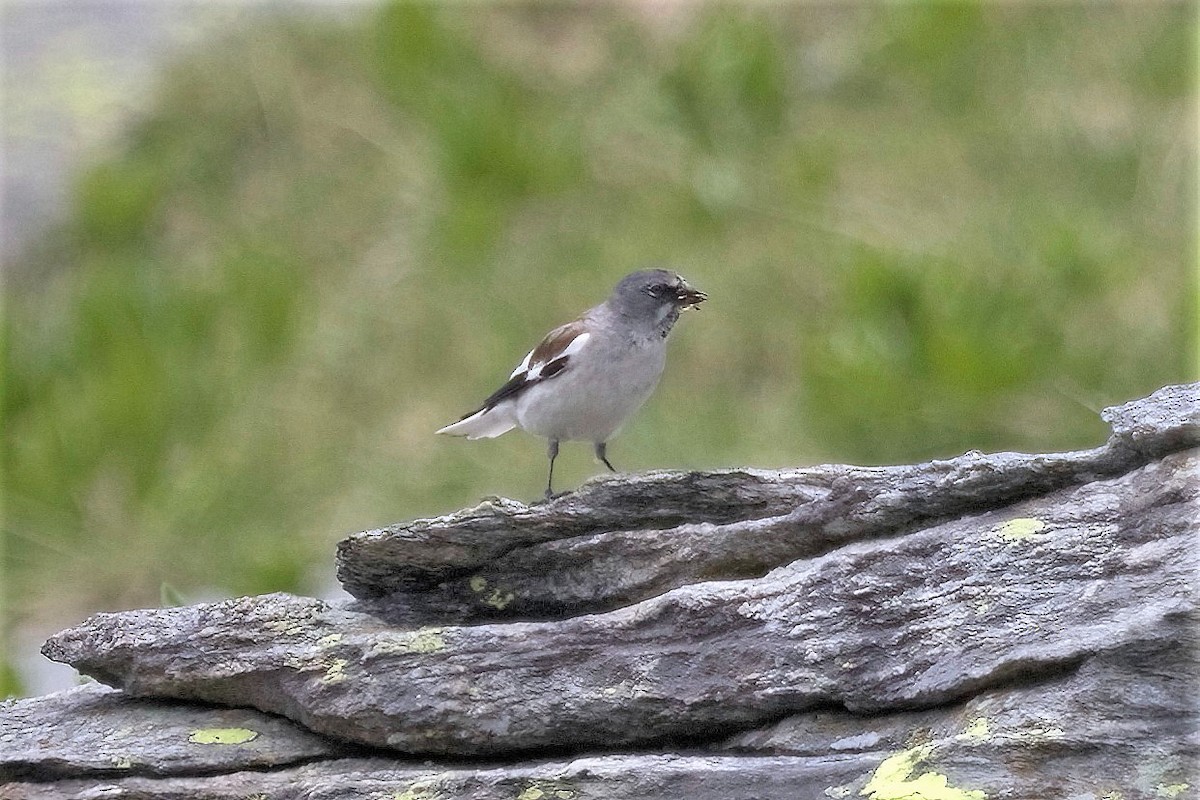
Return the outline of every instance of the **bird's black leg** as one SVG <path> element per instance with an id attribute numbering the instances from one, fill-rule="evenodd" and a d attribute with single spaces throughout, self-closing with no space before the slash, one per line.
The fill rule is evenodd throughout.
<path id="1" fill-rule="evenodd" d="M 550 463 L 548 480 L 545 495 L 546 500 L 550 500 L 554 497 L 552 487 L 554 463 L 559 451 L 559 440 L 550 439 L 548 447 L 548 454 Z"/>
<path id="2" fill-rule="evenodd" d="M 594 449 L 596 457 L 612 472 L 617 472 L 618 470 L 608 461 L 606 454 L 606 442 L 596 442 Z"/>

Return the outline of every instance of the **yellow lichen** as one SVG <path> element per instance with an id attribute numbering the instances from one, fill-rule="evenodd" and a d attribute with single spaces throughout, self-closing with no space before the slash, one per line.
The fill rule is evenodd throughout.
<path id="1" fill-rule="evenodd" d="M 485 597 L 481 597 L 481 602 L 498 610 L 502 610 L 510 604 L 515 597 L 513 592 L 497 587 L 491 590 Z M 469 578 L 468 585 L 475 594 L 483 594 L 488 588 L 489 584 L 486 578 L 476 575 Z"/>
<path id="2" fill-rule="evenodd" d="M 325 636 L 317 640 L 316 645 L 323 648 L 330 647 L 339 643 L 342 639 L 344 635 L 337 633 L 333 633 Z"/>
<path id="3" fill-rule="evenodd" d="M 963 732 L 963 737 L 978 741 L 986 739 L 990 733 L 989 722 L 987 718 L 982 716 L 975 718 L 969 722 Z"/>
<path id="4" fill-rule="evenodd" d="M 446 644 L 443 634 L 444 628 L 438 627 L 429 627 L 416 630 L 397 633 L 382 634 L 376 637 L 370 648 L 369 655 L 373 656 L 391 654 L 420 653 L 431 653 L 439 651 L 445 648 Z"/>
<path id="5" fill-rule="evenodd" d="M 884 760 L 875 771 L 860 793 L 872 800 L 986 800 L 986 794 L 979 790 L 966 790 L 951 786 L 945 775 L 931 771 L 924 772 L 913 779 L 912 774 L 918 765 L 929 757 L 933 750 L 931 743 L 903 751 Z"/>
<path id="6" fill-rule="evenodd" d="M 517 796 L 516 800 L 547 800 L 554 797 L 558 800 L 571 800 L 576 796 L 576 792 L 563 787 L 559 782 L 534 782 L 529 785 Z"/>
<path id="7" fill-rule="evenodd" d="M 487 605 L 494 607 L 498 610 L 502 610 L 510 604 L 516 596 L 512 591 L 503 591 L 497 588 L 492 590 L 490 594 L 482 601 Z"/>
<path id="8" fill-rule="evenodd" d="M 423 779 L 414 782 L 406 789 L 402 792 L 393 795 L 393 800 L 435 800 L 439 795 L 436 789 L 436 785 L 435 781 L 428 779 Z"/>
<path id="9" fill-rule="evenodd" d="M 264 623 L 264 627 L 271 632 L 282 635 L 297 635 L 305 632 L 305 626 L 299 621 L 288 619 L 279 619 L 277 620 L 270 620 Z"/>
<path id="10" fill-rule="evenodd" d="M 442 628 L 431 627 L 419 629 L 411 634 L 410 651 L 417 653 L 430 653 L 439 651 L 445 648 L 446 644 L 442 634 Z"/>
<path id="11" fill-rule="evenodd" d="M 1044 521 L 1033 518 L 1015 518 L 997 526 L 996 532 L 1005 539 L 1011 541 L 1018 541 L 1028 539 L 1046 530 L 1048 526 Z"/>
<path id="12" fill-rule="evenodd" d="M 340 683 L 346 679 L 345 668 L 349 662 L 345 659 L 335 659 L 328 663 L 324 674 L 321 679 L 322 684 L 329 684 Z"/>
<path id="13" fill-rule="evenodd" d="M 1160 797 L 1169 798 L 1173 798 L 1177 797 L 1191 787 L 1188 783 L 1164 784 L 1159 783 L 1156 788 L 1156 795 Z"/>
<path id="14" fill-rule="evenodd" d="M 236 727 L 232 728 L 214 728 L 196 729 L 191 731 L 188 738 L 189 742 L 199 744 L 230 744 L 234 745 L 247 743 L 254 740 L 259 736 L 258 732 L 250 729 Z"/>

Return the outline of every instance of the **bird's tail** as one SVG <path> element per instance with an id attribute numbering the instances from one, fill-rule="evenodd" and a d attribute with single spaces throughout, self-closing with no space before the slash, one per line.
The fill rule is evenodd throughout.
<path id="1" fill-rule="evenodd" d="M 469 439 L 490 438 L 497 437 L 510 430 L 517 424 L 511 403 L 501 403 L 490 408 L 484 408 L 465 417 L 459 421 L 439 429 L 436 433 L 460 436 L 465 436 Z"/>

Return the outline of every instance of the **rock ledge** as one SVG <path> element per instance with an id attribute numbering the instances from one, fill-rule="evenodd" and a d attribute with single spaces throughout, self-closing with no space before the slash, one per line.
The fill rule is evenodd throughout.
<path id="1" fill-rule="evenodd" d="M 0 798 L 68 797 L 563 798 L 663 797 L 1077 798 L 1197 798 L 1196 574 L 1200 563 L 1200 384 L 1172 387 L 1104 413 L 1114 433 L 1095 450 L 1049 455 L 979 454 L 909 466 L 625 475 L 598 480 L 559 500 L 530 506 L 500 498 L 452 515 L 352 535 L 338 546 L 339 575 L 356 600 L 341 606 L 279 593 L 185 607 L 97 615 L 49 640 L 43 652 L 107 684 L 0 705 Z"/>

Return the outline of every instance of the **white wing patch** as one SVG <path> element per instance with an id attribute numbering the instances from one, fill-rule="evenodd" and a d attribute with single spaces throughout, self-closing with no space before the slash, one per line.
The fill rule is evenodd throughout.
<path id="1" fill-rule="evenodd" d="M 524 358 L 522 362 L 510 373 L 509 379 L 510 379 L 527 370 L 534 351 L 532 349 Z"/>
<path id="2" fill-rule="evenodd" d="M 590 339 L 591 333 L 583 333 L 572 340 L 568 346 L 560 353 L 554 357 L 534 365 L 530 371 L 528 380 L 533 380 L 540 377 L 544 369 L 548 366 L 557 362 L 563 362 L 558 365 L 560 370 L 570 357 L 580 352 L 586 343 Z"/>
<path id="3" fill-rule="evenodd" d="M 538 380 L 546 366 L 562 359 L 566 359 L 579 352 L 590 338 L 591 333 L 583 333 L 572 340 L 568 346 L 551 358 L 531 364 L 529 363 L 534 352 L 533 350 L 526 356 L 520 366 L 510 375 L 510 379 L 524 372 L 524 377 L 527 382 Z"/>
<path id="4" fill-rule="evenodd" d="M 561 354 L 559 357 L 567 357 L 580 352 L 583 347 L 591 337 L 591 333 L 583 333 L 575 338 Z"/>
<path id="5" fill-rule="evenodd" d="M 568 368 L 571 357 L 580 352 L 590 338 L 590 334 L 579 331 L 579 321 L 554 330 L 534 350 L 527 354 L 520 364 L 510 375 L 508 381 L 484 401 L 483 408 L 436 432 L 444 434 L 459 435 L 475 438 L 498 436 L 517 425 L 513 400 L 528 387 L 543 380 L 552 378 Z M 563 342 L 568 343 L 559 350 Z"/>

